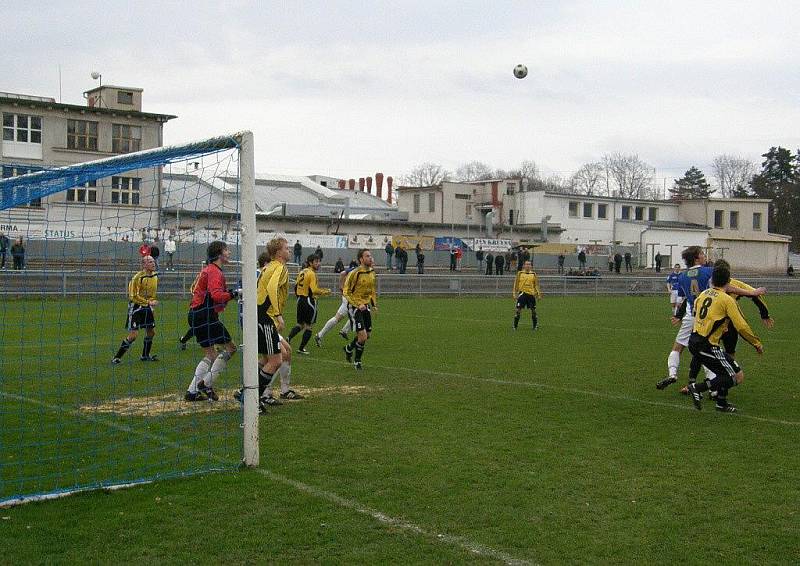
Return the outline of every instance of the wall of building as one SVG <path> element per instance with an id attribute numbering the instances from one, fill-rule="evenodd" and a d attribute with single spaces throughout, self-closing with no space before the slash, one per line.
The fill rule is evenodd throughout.
<path id="1" fill-rule="evenodd" d="M 723 257 L 730 262 L 734 270 L 741 269 L 769 272 L 785 272 L 789 261 L 788 243 L 784 242 L 747 240 L 728 240 L 711 238 L 708 243 L 717 250 L 714 257 Z"/>
<path id="2" fill-rule="evenodd" d="M 769 201 L 764 199 L 704 199 L 700 200 L 681 201 L 680 206 L 681 215 L 693 222 L 703 223 L 712 228 L 712 237 L 733 237 L 763 239 L 768 232 Z M 731 227 L 731 212 L 738 213 L 738 227 Z M 760 226 L 757 230 L 754 225 L 754 214 L 760 215 Z"/>

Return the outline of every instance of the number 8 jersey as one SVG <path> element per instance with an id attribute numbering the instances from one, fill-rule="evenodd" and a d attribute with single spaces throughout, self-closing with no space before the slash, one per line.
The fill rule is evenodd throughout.
<path id="1" fill-rule="evenodd" d="M 702 292 L 697 298 L 693 307 L 694 319 L 693 334 L 706 339 L 711 345 L 718 346 L 722 335 L 728 330 L 729 324 L 732 324 L 742 337 L 753 346 L 757 347 L 761 345 L 759 338 L 755 335 L 743 316 L 736 301 L 722 289 L 711 288 Z"/>

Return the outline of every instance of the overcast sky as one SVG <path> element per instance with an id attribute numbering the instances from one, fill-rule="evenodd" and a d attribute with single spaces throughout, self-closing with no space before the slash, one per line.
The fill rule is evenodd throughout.
<path id="1" fill-rule="evenodd" d="M 156 2 L 44 2 L 0 1 L 2 69 L 0 91 L 59 97 L 59 64 L 63 103 L 84 104 L 82 92 L 96 85 L 89 73 L 101 71 L 104 83 L 144 88 L 144 111 L 179 115 L 165 127 L 167 144 L 248 129 L 255 131 L 257 171 L 356 177 L 382 172 L 397 177 L 424 160 L 440 163 L 452 170 L 465 161 L 481 160 L 495 167 L 512 168 L 524 160 L 533 160 L 546 172 L 565 175 L 609 152 L 634 152 L 657 169 L 658 177 L 679 176 L 693 164 L 711 174 L 709 163 L 717 154 L 730 153 L 756 160 L 773 145 L 800 148 L 800 83 L 796 2 L 663 2 L 410 1 Z M 526 63 L 530 76 L 518 81 L 511 73 L 515 63 Z"/>

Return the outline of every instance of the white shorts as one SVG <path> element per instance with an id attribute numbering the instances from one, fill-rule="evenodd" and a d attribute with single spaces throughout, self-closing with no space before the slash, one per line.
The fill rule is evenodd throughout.
<path id="1" fill-rule="evenodd" d="M 693 315 L 692 315 L 687 312 L 683 317 L 680 328 L 674 341 L 682 346 L 687 347 L 689 339 L 693 329 L 694 319 Z"/>
<path id="2" fill-rule="evenodd" d="M 349 316 L 347 299 L 343 295 L 341 302 L 341 304 L 337 311 L 335 316 L 340 319 Z"/>
<path id="3" fill-rule="evenodd" d="M 679 298 L 678 291 L 676 290 L 672 290 L 670 294 L 670 303 L 673 304 L 678 304 L 679 302 Z"/>

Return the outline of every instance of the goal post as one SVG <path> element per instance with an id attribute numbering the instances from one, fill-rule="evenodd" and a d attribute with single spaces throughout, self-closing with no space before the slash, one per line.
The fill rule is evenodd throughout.
<path id="1" fill-rule="evenodd" d="M 0 272 L 0 455 L 0 507 L 87 490 L 123 487 L 163 479 L 259 465 L 258 360 L 256 298 L 257 241 L 253 133 L 245 131 L 176 145 L 166 146 L 58 167 L 0 159 L 0 232 L 24 247 L 24 259 Z M 189 333 L 190 288 L 207 259 L 206 250 L 212 241 L 224 241 L 233 256 L 223 272 L 229 290 L 241 286 L 240 303 L 233 299 L 218 315 L 237 351 L 232 354 L 219 344 L 212 360 Z M 158 283 L 149 318 L 142 318 L 132 282 L 142 273 Z M 198 376 L 205 385 L 212 383 L 220 400 L 197 401 L 205 394 L 189 396 Z M 157 263 L 154 276 L 145 270 L 151 255 Z M 243 389 L 242 403 L 236 400 L 236 390 Z"/>

